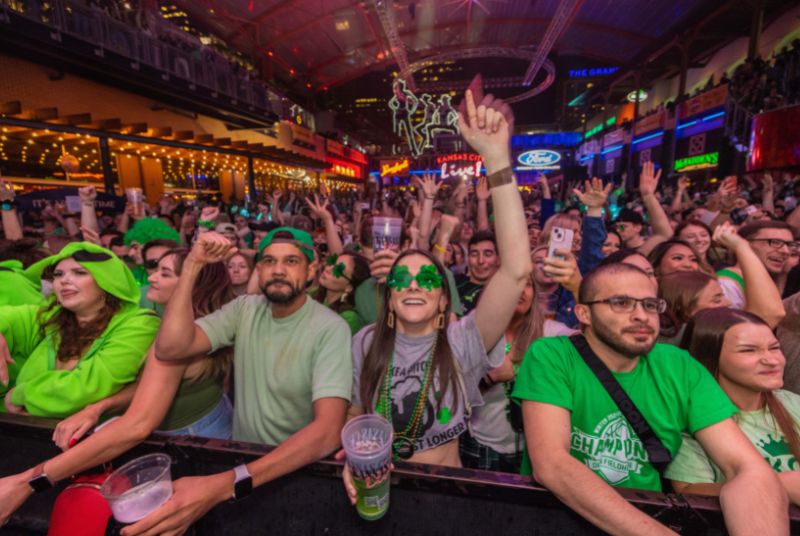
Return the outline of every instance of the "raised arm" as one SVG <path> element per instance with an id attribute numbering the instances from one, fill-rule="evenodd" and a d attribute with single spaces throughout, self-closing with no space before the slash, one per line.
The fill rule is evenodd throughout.
<path id="1" fill-rule="evenodd" d="M 674 214 L 681 212 L 684 204 L 683 200 L 687 190 L 688 186 L 688 178 L 684 175 L 678 178 L 677 186 L 677 190 L 675 195 L 672 201 L 670 210 Z"/>
<path id="2" fill-rule="evenodd" d="M 459 224 L 459 220 L 455 216 L 447 215 L 443 215 L 439 224 L 436 240 L 432 250 L 433 255 L 443 264 L 445 263 L 446 251 L 447 246 L 453 233 Z"/>
<path id="3" fill-rule="evenodd" d="M 775 209 L 774 200 L 774 184 L 773 177 L 767 172 L 763 177 L 762 188 L 762 208 L 771 214 L 774 214 Z"/>
<path id="4" fill-rule="evenodd" d="M 535 479 L 549 490 L 574 511 L 604 531 L 616 535 L 638 536 L 643 534 L 654 535 L 676 534 L 633 506 L 591 470 L 570 454 L 570 444 L 571 428 L 569 411 L 555 405 L 525 400 L 522 404 L 526 441 Z"/>
<path id="5" fill-rule="evenodd" d="M 490 230 L 490 225 L 488 211 L 488 201 L 491 195 L 488 183 L 486 177 L 479 177 L 475 190 L 477 201 L 476 226 L 478 231 Z"/>
<path id="6" fill-rule="evenodd" d="M 604 187 L 601 179 L 595 177 L 590 181 L 586 181 L 583 193 L 578 189 L 573 189 L 574 193 L 582 204 L 586 205 L 587 209 L 583 223 L 581 247 L 578 262 L 581 273 L 585 274 L 597 267 L 604 257 L 601 249 L 607 235 L 602 217 L 602 209 L 605 205 L 612 186 L 611 181 Z"/>
<path id="7" fill-rule="evenodd" d="M 786 314 L 778 287 L 775 284 L 766 268 L 745 239 L 739 236 L 731 223 L 725 222 L 714 230 L 713 240 L 735 253 L 745 284 L 745 309 L 763 319 L 772 329 L 779 324 Z"/>
<path id="8" fill-rule="evenodd" d="M 515 305 L 524 287 L 531 270 L 530 249 L 528 240 L 519 239 L 527 236 L 527 228 L 522 201 L 511 168 L 510 142 L 511 132 L 504 113 L 511 115 L 507 105 L 487 95 L 477 108 L 471 92 L 466 93 L 467 117 L 459 116 L 460 131 L 466 140 L 481 156 L 486 166 L 496 218 L 495 225 L 498 250 L 501 261 L 501 266 L 486 286 L 476 309 L 476 324 L 487 349 L 494 347 L 503 334 L 513 315 Z"/>
<path id="9" fill-rule="evenodd" d="M 9 240 L 18 240 L 23 238 L 23 232 L 16 209 L 13 203 L 15 195 L 12 185 L 0 179 L 0 203 L 7 203 L 12 204 L 8 210 L 0 209 L 3 228 L 5 234 L 5 238 Z"/>
<path id="10" fill-rule="evenodd" d="M 702 429 L 694 435 L 715 463 L 722 469 L 726 479 L 720 490 L 720 501 L 728 531 L 732 535 L 776 535 L 789 533 L 788 504 L 787 496 L 775 472 L 758 453 L 753 445 L 731 418 Z"/>
<path id="11" fill-rule="evenodd" d="M 315 194 L 313 203 L 309 198 L 305 198 L 305 201 L 316 217 L 322 221 L 325 228 L 327 245 L 330 253 L 341 254 L 345 250 L 336 227 L 333 216 L 327 208 L 329 201 L 326 199 L 321 203 L 317 194 Z"/>
<path id="12" fill-rule="evenodd" d="M 79 188 L 78 191 L 81 202 L 81 227 L 97 233 L 101 232 L 97 220 L 95 204 L 97 193 L 93 186 Z"/>
<path id="13" fill-rule="evenodd" d="M 420 249 L 428 250 L 430 246 L 430 238 L 433 206 L 438 192 L 442 183 L 437 183 L 435 175 L 425 174 L 421 179 L 417 179 L 417 185 L 421 192 L 421 206 L 419 222 L 419 242 L 418 244 Z"/>
<path id="14" fill-rule="evenodd" d="M 212 348 L 210 340 L 203 330 L 195 324 L 192 303 L 192 290 L 197 280 L 200 271 L 207 264 L 221 261 L 230 257 L 236 250 L 225 237 L 215 232 L 202 233 L 184 262 L 177 286 L 165 309 L 160 330 L 156 340 L 155 353 L 158 359 L 169 361 L 180 360 L 194 356 L 207 354 Z"/>
<path id="15" fill-rule="evenodd" d="M 661 168 L 656 173 L 652 162 L 646 162 L 643 167 L 640 177 L 639 192 L 650 219 L 650 223 L 653 229 L 653 233 L 644 243 L 639 249 L 642 254 L 647 255 L 658 244 L 672 237 L 673 231 L 667 215 L 656 196 L 656 192 L 661 174 Z"/>

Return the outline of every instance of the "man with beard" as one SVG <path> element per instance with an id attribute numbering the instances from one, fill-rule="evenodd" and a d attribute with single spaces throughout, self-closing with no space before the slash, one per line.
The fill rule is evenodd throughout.
<path id="1" fill-rule="evenodd" d="M 236 250 L 226 238 L 214 232 L 202 234 L 186 259 L 175 291 L 166 309 L 156 346 L 156 356 L 163 361 L 175 361 L 212 352 L 224 346 L 234 346 L 235 405 L 233 439 L 279 446 L 260 459 L 219 474 L 176 480 L 172 499 L 148 517 L 125 530 L 136 535 L 151 530 L 153 534 L 175 531 L 181 533 L 215 505 L 233 497 L 239 499 L 248 494 L 253 487 L 266 483 L 330 454 L 339 444 L 352 385 L 352 364 L 350 350 L 350 328 L 340 316 L 305 294 L 306 285 L 316 271 L 312 238 L 307 232 L 286 227 L 271 230 L 259 244 L 260 260 L 257 267 L 262 295 L 241 296 L 210 315 L 195 320 L 192 313 L 191 290 L 202 266 L 229 258 Z"/>
<path id="2" fill-rule="evenodd" d="M 721 504 L 730 533 L 742 534 L 788 534 L 787 498 L 776 476 L 730 417 L 737 411 L 707 370 L 687 353 L 673 346 L 654 344 L 659 330 L 659 313 L 664 311 L 664 302 L 658 298 L 655 284 L 636 266 L 610 263 L 591 272 L 582 282 L 575 311 L 583 329 L 585 340 L 604 365 L 608 368 L 673 457 L 681 445 L 683 432 L 693 435 L 725 473 L 726 481 L 721 490 Z M 541 338 L 529 348 L 517 377 L 513 397 L 522 403 L 526 441 L 534 477 L 578 513 L 609 534 L 673 534 L 669 529 L 632 506 L 611 486 L 662 491 L 658 470 L 651 464 L 644 445 L 618 407 L 567 337 Z"/>

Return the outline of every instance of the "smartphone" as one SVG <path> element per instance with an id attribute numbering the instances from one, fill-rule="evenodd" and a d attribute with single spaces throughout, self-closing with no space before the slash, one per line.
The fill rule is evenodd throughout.
<path id="1" fill-rule="evenodd" d="M 573 242 L 574 234 L 574 230 L 559 227 L 555 227 L 552 229 L 548 247 L 548 257 L 555 258 L 560 258 L 563 260 L 564 257 L 560 255 L 556 255 L 556 250 L 562 250 L 571 251 Z"/>

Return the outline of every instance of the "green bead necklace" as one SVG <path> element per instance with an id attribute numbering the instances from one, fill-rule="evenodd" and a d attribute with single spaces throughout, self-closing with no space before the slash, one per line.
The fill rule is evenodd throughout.
<path id="1" fill-rule="evenodd" d="M 434 339 L 434 343 L 424 365 L 424 375 L 421 388 L 417 394 L 412 415 L 404 429 L 400 432 L 394 432 L 393 451 L 395 460 L 403 460 L 411 458 L 414 452 L 414 443 L 420 436 L 425 403 L 432 379 L 431 364 L 437 345 L 437 339 Z M 389 365 L 376 406 L 376 412 L 386 418 L 391 425 L 392 421 L 391 387 L 393 367 L 394 351 L 390 359 Z"/>

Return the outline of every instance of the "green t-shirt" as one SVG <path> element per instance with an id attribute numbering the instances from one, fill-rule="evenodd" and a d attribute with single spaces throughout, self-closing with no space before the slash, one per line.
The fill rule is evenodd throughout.
<path id="1" fill-rule="evenodd" d="M 277 445 L 313 421 L 313 402 L 322 398 L 334 397 L 350 400 L 352 380 L 352 361 L 350 349 L 350 330 L 346 322 L 336 313 L 310 298 L 293 314 L 284 318 L 274 318 L 264 295 L 244 295 L 230 302 L 215 312 L 195 321 L 211 341 L 213 351 L 225 346 L 234 346 L 235 409 L 233 438 L 237 440 Z"/>
<path id="2" fill-rule="evenodd" d="M 377 290 L 377 279 L 370 277 L 357 287 L 355 295 L 355 307 L 357 312 L 364 322 L 364 325 L 375 323 L 377 319 L 377 314 L 378 302 L 382 299 Z M 462 305 L 457 291 L 454 277 L 450 270 L 445 269 L 445 271 L 450 289 L 450 295 L 451 311 L 459 317 L 463 315 Z"/>
<path id="3" fill-rule="evenodd" d="M 540 338 L 528 349 L 511 396 L 518 401 L 529 400 L 560 406 L 571 412 L 570 454 L 585 464 L 612 486 L 661 491 L 659 473 L 648 461 L 646 450 L 610 396 L 567 337 Z M 657 344 L 649 354 L 640 357 L 634 370 L 613 374 L 673 456 L 678 452 L 684 431 L 692 433 L 732 416 L 737 410 L 708 371 L 686 352 L 676 347 Z M 530 462 L 526 455 L 523 465 L 522 474 L 530 474 Z"/>
<path id="4" fill-rule="evenodd" d="M 735 419 L 740 428 L 755 446 L 757 450 L 776 472 L 798 470 L 798 462 L 792 454 L 788 443 L 767 409 L 748 412 L 741 412 Z M 665 476 L 672 480 L 690 483 L 721 483 L 726 480 L 723 472 L 707 455 L 698 441 L 685 435 L 681 448 L 666 471 Z M 800 395 L 784 390 L 778 390 L 773 392 L 792 417 L 796 427 L 800 422 Z"/>

